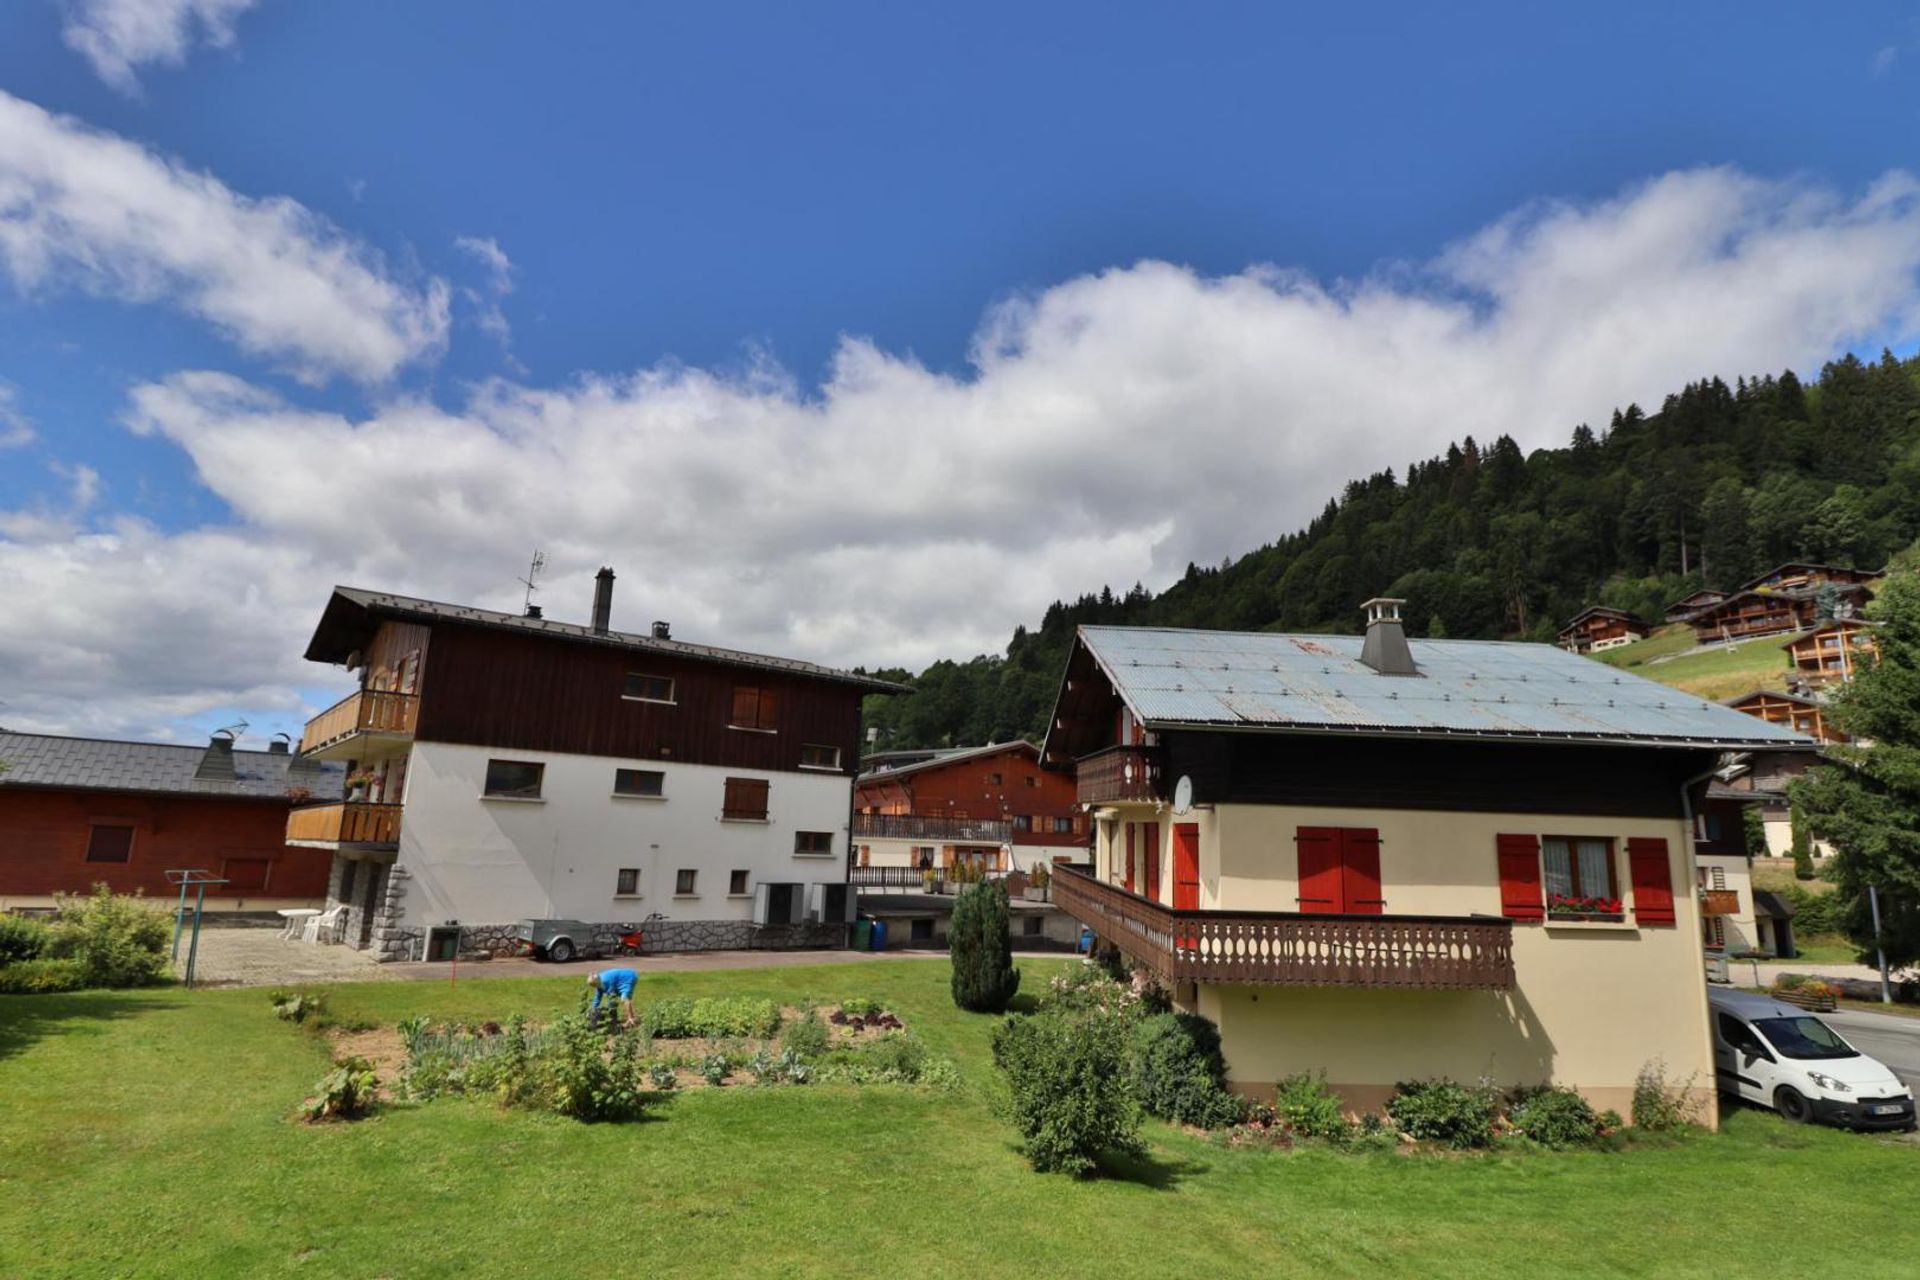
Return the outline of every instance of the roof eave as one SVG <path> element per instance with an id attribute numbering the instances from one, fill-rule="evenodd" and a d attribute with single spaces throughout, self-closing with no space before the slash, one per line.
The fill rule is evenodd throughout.
<path id="1" fill-rule="evenodd" d="M 1817 751 L 1819 744 L 1810 739 L 1772 739 L 1686 738 L 1623 734 L 1587 734 L 1447 728 L 1423 729 L 1405 726 L 1380 727 L 1352 725 L 1268 724 L 1232 721 L 1176 720 L 1142 720 L 1145 727 L 1156 732 L 1200 730 L 1204 731 L 1433 740 L 1508 741 L 1746 751 Z"/>

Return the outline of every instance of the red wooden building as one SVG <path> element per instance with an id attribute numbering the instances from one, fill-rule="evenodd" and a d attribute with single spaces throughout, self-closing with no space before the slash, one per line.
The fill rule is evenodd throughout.
<path id="1" fill-rule="evenodd" d="M 993 869 L 1026 868 L 1035 860 L 1081 860 L 1091 840 L 1090 825 L 1077 803 L 1074 776 L 1040 768 L 1037 747 L 1025 740 L 974 748 L 898 753 L 869 757 L 856 783 L 854 829 L 859 865 L 949 866 L 956 861 L 976 862 Z"/>
<path id="2" fill-rule="evenodd" d="M 1652 628 L 1645 621 L 1626 611 L 1606 606 L 1592 606 L 1575 616 L 1558 632 L 1558 641 L 1562 647 L 1577 653 L 1601 651 L 1627 644 L 1647 636 Z"/>
<path id="3" fill-rule="evenodd" d="M 285 824 L 295 796 L 339 797 L 343 770 L 292 757 L 281 743 L 269 751 L 236 750 L 230 738 L 218 737 L 203 747 L 0 732 L 0 909 L 49 907 L 56 892 L 84 892 L 96 883 L 162 898 L 173 892 L 166 871 L 199 868 L 230 881 L 208 891 L 210 909 L 253 910 L 320 905 L 327 888 L 328 856 L 287 844 Z"/>

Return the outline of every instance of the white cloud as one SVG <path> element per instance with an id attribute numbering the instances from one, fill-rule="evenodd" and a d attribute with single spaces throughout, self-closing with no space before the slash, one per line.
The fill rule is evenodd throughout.
<path id="1" fill-rule="evenodd" d="M 1573 425 L 1708 374 L 1807 369 L 1854 343 L 1899 341 L 1920 332 L 1920 183 L 1895 173 L 1856 197 L 1708 169 L 1667 175 L 1603 203 L 1531 207 L 1421 262 L 1341 285 L 1266 265 L 1219 278 L 1154 261 L 1073 279 L 991 310 L 964 376 L 939 373 L 863 340 L 845 340 L 823 385 L 806 390 L 764 358 L 737 376 L 675 365 L 545 387 L 494 381 L 456 407 L 395 401 L 355 418 L 307 409 L 224 373 L 183 373 L 136 390 L 127 417 L 134 429 L 175 442 L 231 513 L 230 522 L 174 535 L 96 514 L 110 532 L 0 542 L 0 580 L 18 584 L 0 623 L 0 691 L 13 720 L 146 731 L 187 713 L 296 718 L 297 689 L 325 676 L 298 657 L 330 584 L 346 581 L 513 609 L 528 552 L 543 547 L 551 565 L 541 600 L 551 617 L 585 617 L 598 564 L 617 568 L 616 626 L 669 618 L 678 636 L 846 663 L 907 663 L 994 649 L 1052 599 L 1109 584 L 1165 586 L 1189 561 L 1214 562 L 1297 528 L 1351 477 L 1438 453 L 1451 438 L 1512 433 L 1525 447 L 1564 442 Z"/>
<path id="2" fill-rule="evenodd" d="M 138 93 L 137 67 L 148 62 L 180 66 L 196 42 L 220 49 L 233 44 L 235 22 L 256 0 L 68 0 L 63 34 L 67 45 L 86 58 L 105 82 L 124 93 Z"/>
<path id="3" fill-rule="evenodd" d="M 513 264 L 494 239 L 462 236 L 455 239 L 454 246 L 477 260 L 486 271 L 487 279 L 482 288 L 464 287 L 462 293 L 475 309 L 476 323 L 480 329 L 499 341 L 503 349 L 510 347 L 511 330 L 501 305 L 505 297 L 513 291 Z"/>
<path id="4" fill-rule="evenodd" d="M 390 378 L 403 364 L 437 353 L 445 342 L 448 320 L 447 286 L 437 279 L 405 284 L 388 271 L 378 255 L 293 199 L 243 197 L 213 177 L 0 91 L 0 268 L 28 293 L 72 287 L 127 301 L 166 303 L 207 321 L 244 350 L 281 362 L 310 382 L 338 373 L 368 383 Z"/>
<path id="5" fill-rule="evenodd" d="M 17 408 L 15 387 L 0 380 L 0 449 L 21 446 L 35 439 L 35 433 L 32 422 Z"/>

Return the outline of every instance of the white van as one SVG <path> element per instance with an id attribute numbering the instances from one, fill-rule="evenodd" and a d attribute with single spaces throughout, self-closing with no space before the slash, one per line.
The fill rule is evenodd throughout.
<path id="1" fill-rule="evenodd" d="M 1911 1091 L 1882 1063 L 1857 1051 L 1825 1023 L 1807 1011 L 1762 995 L 1718 989 L 1709 989 L 1718 1090 L 1773 1110 L 1795 1123 L 1822 1122 L 1850 1128 L 1914 1130 L 1915 1105 Z"/>

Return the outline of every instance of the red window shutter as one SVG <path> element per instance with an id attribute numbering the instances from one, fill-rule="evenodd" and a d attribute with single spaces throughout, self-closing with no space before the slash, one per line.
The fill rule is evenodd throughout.
<path id="1" fill-rule="evenodd" d="M 734 689 L 730 724 L 745 727 L 754 727 L 757 722 L 758 689 L 751 686 L 738 686 Z"/>
<path id="2" fill-rule="evenodd" d="M 1300 911 L 1307 913 L 1339 913 L 1343 906 L 1342 874 L 1338 828 L 1299 827 L 1296 836 Z"/>
<path id="3" fill-rule="evenodd" d="M 758 691 L 757 710 L 757 718 L 753 723 L 756 728 L 767 730 L 777 729 L 777 710 L 778 702 L 777 695 L 773 690 L 764 688 Z"/>
<path id="4" fill-rule="evenodd" d="M 1636 922 L 1642 925 L 1672 926 L 1677 923 L 1670 868 L 1668 842 L 1662 838 L 1629 838 L 1627 843 Z"/>
<path id="5" fill-rule="evenodd" d="M 1145 868 L 1150 865 L 1157 867 L 1160 838 L 1159 823 L 1145 823 L 1142 828 L 1143 839 L 1141 876 L 1142 880 L 1141 891 L 1149 896 L 1154 894 L 1153 882 L 1147 878 L 1149 874 Z"/>
<path id="6" fill-rule="evenodd" d="M 1126 825 L 1126 852 L 1124 872 L 1124 886 L 1128 892 L 1133 891 L 1135 851 L 1135 824 L 1130 823 Z"/>
<path id="7" fill-rule="evenodd" d="M 1380 838 L 1377 829 L 1344 829 L 1340 832 L 1343 898 L 1342 909 L 1349 914 L 1382 914 L 1384 908 L 1380 868 Z"/>
<path id="8" fill-rule="evenodd" d="M 1528 834 L 1499 834 L 1497 840 L 1502 914 L 1512 920 L 1528 922 L 1543 921 L 1545 916 L 1541 877 L 1538 836 Z"/>
<path id="9" fill-rule="evenodd" d="M 1152 836 L 1148 843 L 1145 856 L 1143 894 L 1151 900 L 1158 901 L 1158 891 L 1160 883 L 1160 850 L 1157 833 L 1157 824 L 1151 826 Z"/>

